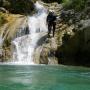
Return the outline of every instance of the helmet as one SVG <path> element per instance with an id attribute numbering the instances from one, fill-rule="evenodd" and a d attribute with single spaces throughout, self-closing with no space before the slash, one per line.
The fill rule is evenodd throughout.
<path id="1" fill-rule="evenodd" d="M 54 14 L 54 10 L 49 10 L 49 14 L 52 14 L 50 15 Z"/>
<path id="2" fill-rule="evenodd" d="M 49 9 L 51 10 L 48 11 L 54 13 L 54 10 Z"/>

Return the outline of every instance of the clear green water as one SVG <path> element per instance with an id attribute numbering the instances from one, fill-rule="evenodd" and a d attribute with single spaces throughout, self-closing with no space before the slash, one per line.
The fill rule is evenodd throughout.
<path id="1" fill-rule="evenodd" d="M 0 90 L 90 90 L 90 69 L 86 68 L 65 66 L 46 66 L 48 65 L 40 66 L 19 66 L 13 65 L 15 66 L 5 65 L 1 65 L 0 68 Z"/>

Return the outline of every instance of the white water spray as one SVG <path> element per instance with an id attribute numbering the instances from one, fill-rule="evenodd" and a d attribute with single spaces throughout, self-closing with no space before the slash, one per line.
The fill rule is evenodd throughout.
<path id="1" fill-rule="evenodd" d="M 39 39 L 43 37 L 46 33 L 47 31 L 46 20 L 47 14 L 47 10 L 41 5 L 37 2 L 36 1 L 35 5 L 37 12 L 38 13 L 30 17 L 28 17 L 28 22 L 29 30 L 30 34 L 29 35 L 25 35 L 21 37 L 16 38 L 13 42 L 13 45 L 14 43 L 16 49 L 15 50 L 13 54 L 13 62 L 17 64 L 34 64 L 33 59 L 33 55 L 34 51 L 37 46 L 37 43 Z"/>

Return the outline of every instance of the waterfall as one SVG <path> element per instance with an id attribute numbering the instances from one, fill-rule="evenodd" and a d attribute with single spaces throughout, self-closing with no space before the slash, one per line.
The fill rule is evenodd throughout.
<path id="1" fill-rule="evenodd" d="M 38 3 L 40 2 L 36 2 L 35 5 L 37 13 L 32 16 L 28 16 L 28 18 L 27 16 L 28 20 L 29 34 L 27 35 L 26 33 L 26 35 L 15 38 L 12 42 L 13 43 L 15 47 L 14 47 L 15 49 L 13 53 L 13 62 L 17 64 L 34 64 L 33 57 L 34 51 L 37 46 L 37 44 L 40 38 L 41 38 L 45 35 L 47 31 L 46 20 L 47 14 L 47 10 L 40 4 Z"/>

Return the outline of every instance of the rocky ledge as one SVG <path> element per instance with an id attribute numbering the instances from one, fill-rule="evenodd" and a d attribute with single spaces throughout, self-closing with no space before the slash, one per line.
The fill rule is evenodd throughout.
<path id="1" fill-rule="evenodd" d="M 57 21 L 55 37 L 52 37 L 52 34 L 50 38 L 47 37 L 45 41 L 42 45 L 43 46 L 38 47 L 36 50 L 37 53 L 36 58 L 36 63 L 43 64 L 60 64 L 73 65 L 77 65 L 90 66 L 90 59 L 89 61 L 90 57 L 89 55 L 90 51 L 90 32 L 89 28 L 90 30 L 89 17 L 90 19 L 89 14 L 89 12 L 86 13 L 87 7 L 81 12 L 77 12 L 73 10 L 75 9 L 70 9 L 65 11 L 62 5 L 57 3 L 47 3 L 49 4 L 44 3 L 45 6 L 49 9 L 50 9 L 54 10 L 56 14 L 60 17 Z M 62 17 L 62 12 L 65 15 L 63 16 Z M 37 54 L 38 52 L 40 53 L 39 55 Z"/>

